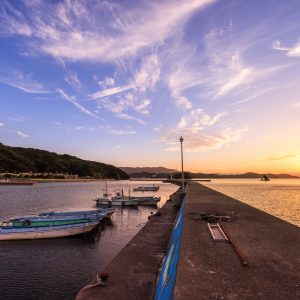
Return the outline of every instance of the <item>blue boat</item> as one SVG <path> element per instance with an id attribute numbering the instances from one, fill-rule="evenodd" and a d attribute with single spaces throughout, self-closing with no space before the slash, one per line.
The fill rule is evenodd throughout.
<path id="1" fill-rule="evenodd" d="M 100 222 L 103 218 L 103 216 L 99 214 L 100 215 L 90 215 L 82 216 L 84 215 L 72 216 L 52 216 L 48 215 L 42 216 L 26 216 L 14 218 L 11 218 L 8 222 L 4 222 L 5 224 L 9 223 L 11 227 L 12 226 L 17 228 L 18 227 L 43 227 L 47 226 L 68 225 L 83 223 L 86 223 L 96 221 Z"/>
<path id="2" fill-rule="evenodd" d="M 101 208 L 103 209 L 91 210 L 76 211 L 60 212 L 53 212 L 55 211 L 49 212 L 43 212 L 38 215 L 40 216 L 85 216 L 83 217 L 90 216 L 98 216 L 104 218 L 111 218 L 111 217 L 117 210 L 117 208 Z"/>

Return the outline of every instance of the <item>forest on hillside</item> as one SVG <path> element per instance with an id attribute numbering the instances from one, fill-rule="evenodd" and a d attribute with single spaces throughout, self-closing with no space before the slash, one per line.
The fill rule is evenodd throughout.
<path id="1" fill-rule="evenodd" d="M 0 143 L 0 173 L 10 172 L 11 173 L 42 173 L 75 174 L 81 177 L 105 178 L 112 179 L 127 179 L 129 178 L 128 174 L 115 166 L 97 162 L 85 160 L 66 154 L 61 155 L 56 153 L 38 149 L 17 147 L 11 147 Z"/>

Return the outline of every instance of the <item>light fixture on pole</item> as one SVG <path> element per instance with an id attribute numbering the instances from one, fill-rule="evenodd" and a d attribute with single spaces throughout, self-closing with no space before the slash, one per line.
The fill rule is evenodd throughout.
<path id="1" fill-rule="evenodd" d="M 179 140 L 181 144 L 181 161 L 182 177 L 182 194 L 184 194 L 184 178 L 183 163 L 183 142 L 184 140 L 182 136 L 181 136 Z"/>

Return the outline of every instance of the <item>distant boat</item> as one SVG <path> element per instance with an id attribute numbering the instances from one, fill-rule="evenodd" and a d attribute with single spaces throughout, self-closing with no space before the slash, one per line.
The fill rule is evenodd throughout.
<path id="1" fill-rule="evenodd" d="M 134 188 L 133 187 L 133 191 L 158 191 L 160 187 L 157 185 L 152 184 L 154 185 L 150 186 L 141 186 Z"/>
<path id="2" fill-rule="evenodd" d="M 270 180 L 267 175 L 263 174 L 260 180 L 263 181 L 270 181 Z"/>

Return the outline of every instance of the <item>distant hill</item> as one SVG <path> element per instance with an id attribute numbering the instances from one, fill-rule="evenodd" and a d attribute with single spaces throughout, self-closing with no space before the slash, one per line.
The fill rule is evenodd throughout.
<path id="1" fill-rule="evenodd" d="M 187 172 L 188 177 L 193 179 L 198 178 L 208 179 L 217 178 L 255 178 L 260 179 L 262 176 L 262 174 L 251 172 L 240 174 L 227 174 L 201 173 L 197 173 Z M 143 171 L 141 172 L 127 172 L 130 176 L 132 178 L 169 178 L 171 173 L 173 174 L 173 178 L 176 178 L 180 172 L 173 170 L 174 172 L 157 172 L 159 173 L 151 172 L 147 172 Z M 296 176 L 287 174 L 274 174 L 268 173 L 264 175 L 266 175 L 270 178 L 300 178 Z M 139 168 L 143 170 L 147 168 Z M 132 168 L 135 169 L 139 169 L 137 168 Z"/>
<path id="2" fill-rule="evenodd" d="M 113 179 L 128 179 L 129 177 L 127 173 L 115 166 L 93 161 L 83 160 L 74 156 L 68 155 L 66 154 L 60 155 L 56 153 L 32 148 L 10 147 L 0 143 L 0 173 L 8 172 L 15 173 L 29 172 L 38 173 L 53 173 L 72 174 L 76 174 L 80 177 L 108 178 Z"/>
<path id="3" fill-rule="evenodd" d="M 191 173 L 193 179 L 194 178 L 261 178 L 263 174 L 251 172 L 246 172 L 248 173 L 236 174 L 216 174 L 196 173 Z M 276 178 L 300 178 L 298 177 L 293 175 L 285 174 L 278 174 L 266 173 L 267 177 L 275 179 Z"/>
<path id="4" fill-rule="evenodd" d="M 155 174 L 164 173 L 168 174 L 178 172 L 178 171 L 174 169 L 170 169 L 163 167 L 119 167 L 128 174 L 138 173 L 142 173 Z"/>

